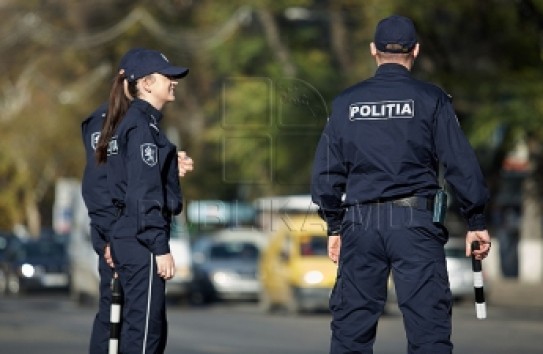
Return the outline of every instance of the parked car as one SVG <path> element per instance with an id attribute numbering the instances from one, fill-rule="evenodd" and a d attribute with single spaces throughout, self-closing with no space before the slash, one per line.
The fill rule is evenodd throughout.
<path id="1" fill-rule="evenodd" d="M 259 231 L 247 228 L 232 228 L 219 231 L 211 235 L 198 239 L 193 246 L 193 269 L 194 275 L 191 290 L 191 301 L 196 304 L 203 304 L 218 300 L 257 300 L 260 292 L 260 283 L 257 269 L 261 251 L 266 241 L 266 236 Z"/>
<path id="2" fill-rule="evenodd" d="M 260 297 L 260 304 L 262 309 L 267 312 L 281 308 L 292 314 L 307 311 L 328 309 L 329 297 L 337 276 L 337 266 L 328 258 L 327 251 L 328 238 L 324 221 L 316 214 L 292 216 L 282 227 L 272 234 L 268 245 L 263 253 L 260 265 L 260 274 L 262 285 L 262 291 Z"/>
<path id="3" fill-rule="evenodd" d="M 69 286 L 69 264 L 66 247 L 65 243 L 50 239 L 36 239 L 38 240 L 13 241 L 6 250 L 5 256 L 0 266 L 5 277 L 4 288 L 0 290 L 9 294 L 18 294 L 34 290 L 68 290 Z"/>

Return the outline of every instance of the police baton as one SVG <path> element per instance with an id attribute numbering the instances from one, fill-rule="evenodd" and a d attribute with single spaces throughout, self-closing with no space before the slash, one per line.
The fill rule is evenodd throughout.
<path id="1" fill-rule="evenodd" d="M 471 245 L 472 255 L 472 261 L 473 279 L 475 295 L 475 301 L 476 315 L 478 319 L 485 319 L 487 316 L 485 299 L 484 294 L 482 268 L 482 261 L 476 259 L 473 253 L 473 250 L 479 250 L 480 245 L 478 241 L 473 241 Z"/>
<path id="2" fill-rule="evenodd" d="M 111 299 L 112 297 L 110 316 L 110 330 L 109 347 L 108 354 L 118 354 L 119 345 L 121 311 L 122 303 L 122 291 L 119 278 L 117 272 L 114 272 L 111 284 Z"/>

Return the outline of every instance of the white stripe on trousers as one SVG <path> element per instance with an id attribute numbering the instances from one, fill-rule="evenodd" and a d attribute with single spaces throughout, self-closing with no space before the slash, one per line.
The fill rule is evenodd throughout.
<path id="1" fill-rule="evenodd" d="M 154 257 L 153 253 L 152 252 L 150 256 L 150 260 L 149 285 L 148 294 L 147 309 L 145 327 L 145 333 L 144 337 L 142 354 L 146 354 L 146 347 L 148 334 L 149 318 L 151 301 L 152 287 L 153 279 Z"/>

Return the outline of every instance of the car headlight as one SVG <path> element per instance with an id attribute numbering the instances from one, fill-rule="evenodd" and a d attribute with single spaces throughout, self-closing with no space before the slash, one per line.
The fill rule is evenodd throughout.
<path id="1" fill-rule="evenodd" d="M 229 282 L 232 278 L 232 274 L 222 271 L 218 271 L 213 273 L 213 280 L 215 283 L 222 284 Z"/>
<path id="2" fill-rule="evenodd" d="M 24 277 L 28 278 L 33 277 L 35 273 L 35 269 L 33 265 L 26 263 L 21 266 L 21 272 Z"/>
<path id="3" fill-rule="evenodd" d="M 304 274 L 304 275 L 303 279 L 305 283 L 310 284 L 318 284 L 322 282 L 324 278 L 323 272 L 314 270 L 315 271 L 310 271 Z"/>

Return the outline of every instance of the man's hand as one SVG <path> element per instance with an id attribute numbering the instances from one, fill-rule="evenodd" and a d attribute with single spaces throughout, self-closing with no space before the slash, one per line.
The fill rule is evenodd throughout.
<path id="1" fill-rule="evenodd" d="M 335 235 L 333 236 L 329 236 L 328 239 L 328 255 L 331 260 L 335 263 L 337 263 L 339 259 L 340 253 L 341 243 L 341 239 L 339 235 Z"/>
<path id="2" fill-rule="evenodd" d="M 178 155 L 178 162 L 179 176 L 182 177 L 188 172 L 193 170 L 193 160 L 187 155 L 185 151 L 179 151 L 177 155 Z"/>
<path id="3" fill-rule="evenodd" d="M 466 256 L 469 257 L 473 254 L 476 260 L 482 260 L 487 257 L 491 247 L 490 236 L 487 230 L 483 230 L 479 231 L 468 231 L 466 237 Z M 480 246 L 479 250 L 472 250 L 471 245 L 473 241 L 479 241 Z"/>
<path id="4" fill-rule="evenodd" d="M 114 263 L 111 255 L 111 251 L 109 243 L 105 245 L 104 252 L 104 256 L 105 260 L 109 267 L 114 268 Z"/>
<path id="5" fill-rule="evenodd" d="M 162 278 L 166 280 L 172 279 L 175 274 L 175 263 L 173 258 L 171 254 L 167 252 L 167 254 L 155 256 L 156 260 L 157 268 L 157 274 Z"/>

